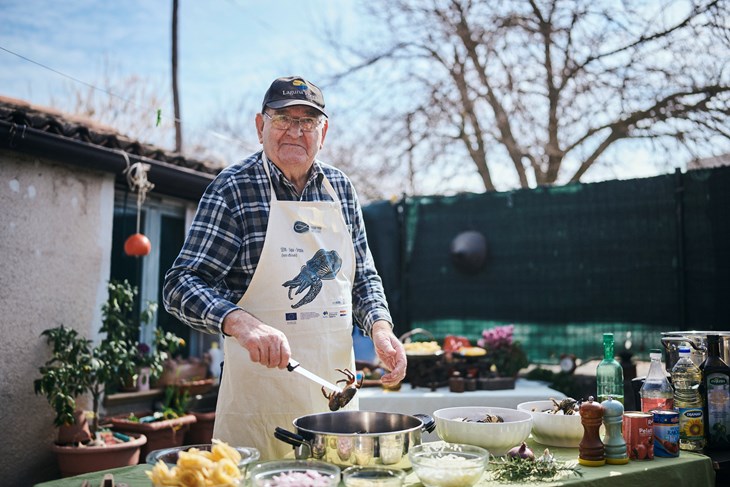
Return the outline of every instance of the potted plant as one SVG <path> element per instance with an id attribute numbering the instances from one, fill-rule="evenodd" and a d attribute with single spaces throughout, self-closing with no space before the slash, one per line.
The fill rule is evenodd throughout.
<path id="1" fill-rule="evenodd" d="M 108 285 L 108 299 L 102 306 L 102 325 L 100 330 L 104 335 L 99 344 L 92 347 L 92 341 L 82 337 L 74 330 L 62 325 L 42 332 L 52 349 L 52 358 L 40 369 L 41 377 L 34 382 L 36 394 L 44 394 L 56 413 L 54 422 L 63 433 L 72 425 L 81 426 L 81 432 L 72 434 L 70 439 L 63 438 L 52 447 L 58 457 L 61 471 L 64 476 L 137 463 L 147 441 L 145 434 L 135 433 L 128 435 L 100 429 L 99 422 L 102 397 L 107 394 L 128 388 L 136 378 L 140 364 L 149 364 L 153 377 L 162 373 L 162 365 L 184 341 L 173 334 L 158 330 L 155 335 L 155 348 L 143 356 L 139 355 L 140 345 L 138 341 L 140 323 L 151 321 L 157 308 L 156 303 L 148 303 L 138 315 L 135 311 L 135 299 L 139 291 L 126 280 L 121 282 L 111 281 Z M 127 457 L 116 460 L 119 464 L 110 464 L 108 460 L 84 460 L 86 454 L 99 450 L 99 453 L 108 452 L 113 444 L 115 449 L 122 449 L 121 445 L 135 448 Z M 77 410 L 76 398 L 88 393 L 92 399 L 92 427 L 83 429 L 85 416 Z M 68 465 L 69 458 L 72 462 L 83 461 L 82 465 Z M 120 437 L 131 441 L 119 442 Z M 87 448 L 75 448 L 82 444 Z"/>
<path id="2" fill-rule="evenodd" d="M 141 354 L 139 341 L 141 323 L 149 323 L 152 319 L 157 310 L 157 303 L 148 302 L 138 315 L 135 311 L 135 303 L 138 289 L 125 280 L 120 282 L 116 281 L 111 281 L 108 286 L 109 295 L 107 301 L 102 307 L 102 325 L 100 332 L 107 334 L 101 346 L 106 353 L 109 362 L 108 367 L 114 371 L 114 378 L 110 378 L 109 387 L 109 392 L 136 390 L 138 373 L 140 367 L 147 364 L 153 365 L 167 358 L 167 351 L 150 351 L 148 346 L 148 353 Z M 166 354 L 162 360 L 158 356 L 162 353 Z"/>
<path id="3" fill-rule="evenodd" d="M 101 397 L 114 372 L 110 365 L 109 347 L 92 347 L 92 341 L 80 336 L 76 330 L 62 326 L 45 330 L 42 334 L 51 348 L 52 356 L 39 370 L 42 376 L 34 381 L 35 393 L 44 395 L 56 413 L 54 424 L 59 427 L 59 438 L 51 448 L 56 454 L 61 473 L 64 477 L 138 463 L 142 445 L 146 443 L 146 436 L 140 435 L 130 437 L 129 441 L 118 441 L 111 435 L 101 435 L 98 422 Z M 92 426 L 88 426 L 85 414 L 77 409 L 76 399 L 87 392 L 92 398 Z"/>
<path id="4" fill-rule="evenodd" d="M 164 390 L 164 398 L 160 407 L 157 411 L 148 411 L 134 412 L 128 415 L 122 415 L 109 418 L 114 430 L 126 434 L 144 434 L 148 440 L 142 448 L 141 456 L 145 457 L 149 452 L 160 449 L 181 446 L 192 424 L 197 421 L 196 416 L 187 413 L 188 404 L 190 399 L 186 389 L 175 386 L 167 386 Z"/>
<path id="5" fill-rule="evenodd" d="M 493 377 L 479 378 L 479 386 L 483 389 L 511 389 L 515 387 L 515 382 L 518 372 L 529 365 L 527 356 L 519 341 L 513 341 L 514 325 L 496 326 L 490 329 L 483 330 L 481 338 L 478 339 L 477 344 L 488 352 L 486 356 L 491 363 L 490 370 Z"/>

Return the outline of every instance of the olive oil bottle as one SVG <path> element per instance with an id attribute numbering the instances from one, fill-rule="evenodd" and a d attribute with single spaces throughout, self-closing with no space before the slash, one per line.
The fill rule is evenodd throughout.
<path id="1" fill-rule="evenodd" d="M 700 387 L 704 402 L 706 448 L 714 450 L 730 449 L 730 367 L 720 357 L 720 340 L 718 335 L 707 335 L 708 351 L 707 357 L 700 366 L 702 373 L 702 380 Z"/>

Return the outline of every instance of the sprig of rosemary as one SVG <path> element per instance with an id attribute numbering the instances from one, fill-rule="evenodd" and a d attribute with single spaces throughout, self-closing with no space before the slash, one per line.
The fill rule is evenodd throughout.
<path id="1" fill-rule="evenodd" d="M 561 462 L 553 459 L 548 461 L 517 458 L 498 460 L 493 458 L 490 462 L 490 472 L 494 480 L 502 482 L 525 481 L 549 481 L 560 475 L 576 475 L 582 478 L 583 474 L 577 465 L 570 465 L 566 462 Z"/>

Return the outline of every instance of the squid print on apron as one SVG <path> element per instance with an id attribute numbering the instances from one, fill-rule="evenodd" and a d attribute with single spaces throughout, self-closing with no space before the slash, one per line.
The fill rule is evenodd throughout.
<path id="1" fill-rule="evenodd" d="M 305 368 L 333 383 L 344 378 L 335 368 L 356 370 L 352 342 L 352 289 L 355 271 L 355 255 L 351 235 L 342 213 L 340 201 L 330 182 L 324 177 L 323 186 L 333 201 L 279 201 L 273 189 L 267 157 L 263 155 L 263 162 L 271 187 L 270 215 L 262 253 L 250 285 L 237 305 L 263 322 L 284 332 L 290 344 L 292 356 Z M 315 383 L 284 369 L 270 368 L 251 362 L 248 352 L 233 337 L 226 337 L 224 344 L 225 366 L 220 384 L 213 437 L 235 446 L 250 446 L 259 449 L 262 460 L 282 458 L 292 451 L 292 447 L 274 438 L 273 434 L 276 427 L 290 428 L 294 419 L 306 415 L 328 411 L 328 400 Z M 344 409 L 359 409 L 356 397 Z"/>

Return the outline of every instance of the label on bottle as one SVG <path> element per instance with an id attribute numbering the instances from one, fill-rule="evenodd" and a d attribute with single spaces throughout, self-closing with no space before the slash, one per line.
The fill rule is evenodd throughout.
<path id="1" fill-rule="evenodd" d="M 703 410 L 700 408 L 689 407 L 691 408 L 685 408 L 679 407 L 680 440 L 685 441 L 700 441 L 704 439 L 704 427 Z"/>
<path id="2" fill-rule="evenodd" d="M 649 412 L 655 410 L 673 410 L 673 398 L 659 397 L 661 398 L 647 398 L 641 397 L 641 410 L 644 412 Z"/>
<path id="3" fill-rule="evenodd" d="M 730 387 L 728 376 L 722 373 L 709 373 L 706 380 L 707 396 L 707 405 L 708 415 L 706 419 L 708 444 L 712 446 L 725 445 L 730 444 Z"/>

